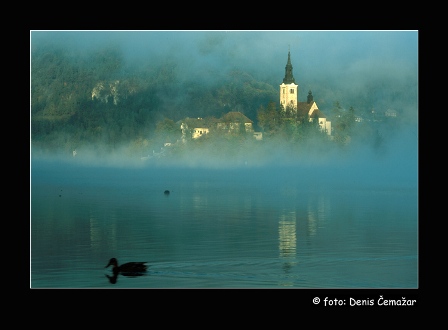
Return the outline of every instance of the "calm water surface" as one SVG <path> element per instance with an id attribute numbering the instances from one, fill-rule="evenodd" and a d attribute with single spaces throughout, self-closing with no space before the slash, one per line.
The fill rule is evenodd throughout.
<path id="1" fill-rule="evenodd" d="M 418 288 L 418 214 L 416 180 L 391 180 L 380 171 L 368 179 L 362 174 L 344 169 L 320 170 L 292 167 L 277 168 L 201 169 L 142 167 L 138 168 L 96 167 L 57 162 L 33 161 L 31 169 L 31 235 L 30 284 L 31 288 Z M 108 280 L 111 270 L 104 267 L 113 256 L 121 263 L 132 261 L 148 261 L 148 273 L 138 277 L 118 276 L 115 285 Z M 168 195 L 163 194 L 166 189 L 172 192 Z"/>

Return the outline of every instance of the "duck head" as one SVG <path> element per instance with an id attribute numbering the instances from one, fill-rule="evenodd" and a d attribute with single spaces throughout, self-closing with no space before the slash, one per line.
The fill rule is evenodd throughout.
<path id="1" fill-rule="evenodd" d="M 114 268 L 117 267 L 118 267 L 118 263 L 116 258 L 112 258 L 108 261 L 110 262 L 104 267 L 106 268 L 112 265 Z"/>

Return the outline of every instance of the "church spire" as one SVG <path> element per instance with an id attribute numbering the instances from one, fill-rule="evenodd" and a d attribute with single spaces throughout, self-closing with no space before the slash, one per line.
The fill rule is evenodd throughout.
<path id="1" fill-rule="evenodd" d="M 313 102 L 314 100 L 313 101 L 313 96 L 311 91 L 310 89 L 307 97 L 307 103 L 309 104 Z"/>
<path id="2" fill-rule="evenodd" d="M 295 80 L 292 73 L 293 69 L 290 58 L 290 51 L 288 51 L 288 58 L 287 63 L 285 67 L 285 76 L 283 80 L 283 83 L 288 84 L 295 83 Z"/>

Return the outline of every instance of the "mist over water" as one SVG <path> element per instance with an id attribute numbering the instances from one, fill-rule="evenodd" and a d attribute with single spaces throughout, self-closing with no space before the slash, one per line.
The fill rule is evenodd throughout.
<path id="1" fill-rule="evenodd" d="M 349 182 L 383 184 L 390 186 L 396 184 L 417 187 L 418 177 L 418 137 L 416 128 L 411 127 L 393 136 L 387 143 L 378 149 L 361 145 L 352 145 L 341 148 L 329 148 L 323 149 L 311 143 L 304 145 L 282 145 L 281 140 L 251 142 L 246 148 L 239 148 L 236 152 L 230 149 L 226 150 L 213 144 L 204 144 L 201 148 L 173 155 L 143 159 L 134 155 L 130 156 L 118 148 L 115 153 L 98 155 L 95 151 L 84 148 L 78 149 L 76 156 L 69 154 L 49 154 L 32 149 L 30 155 L 31 167 L 36 162 L 54 162 L 85 167 L 160 169 L 185 169 L 244 170 L 247 174 L 252 169 L 264 169 L 279 172 L 285 171 L 299 176 L 312 177 L 319 181 L 347 183 Z"/>

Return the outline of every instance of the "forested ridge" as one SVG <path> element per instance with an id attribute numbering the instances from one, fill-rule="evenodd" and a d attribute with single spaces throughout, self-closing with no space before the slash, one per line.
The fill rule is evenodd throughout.
<path id="1" fill-rule="evenodd" d="M 258 107 L 278 98 L 278 91 L 271 85 L 257 80 L 248 73 L 234 70 L 223 76 L 219 83 L 202 82 L 198 80 L 178 79 L 177 72 L 182 69 L 168 57 L 161 62 L 153 65 L 149 59 L 147 65 L 136 67 L 126 64 L 118 48 L 111 47 L 85 54 L 74 54 L 56 46 L 46 46 L 32 50 L 31 59 L 31 136 L 33 143 L 42 147 L 71 149 L 86 143 L 94 143 L 112 146 L 117 143 L 130 142 L 138 139 L 149 138 L 154 135 L 157 124 L 167 118 L 175 121 L 188 117 L 219 117 L 230 111 L 241 111 L 252 120 L 256 120 Z"/>

